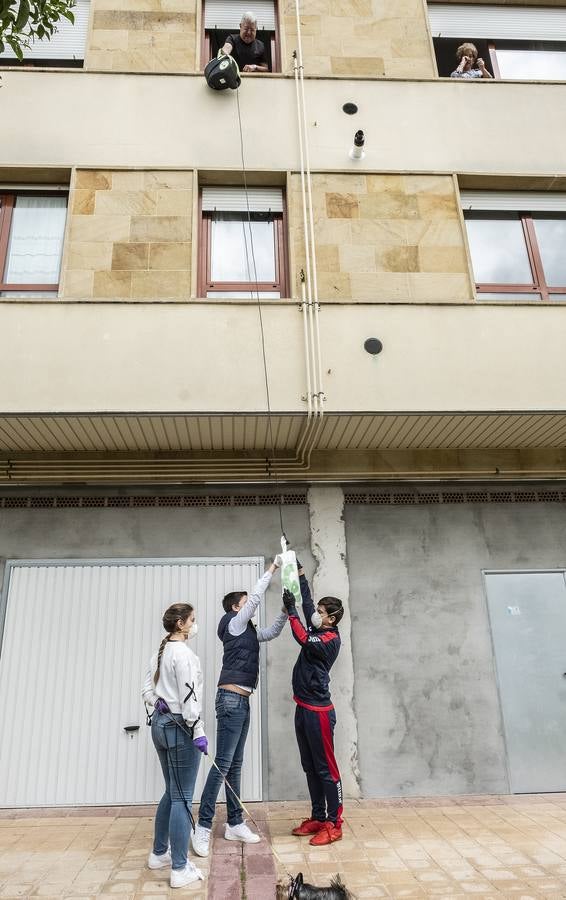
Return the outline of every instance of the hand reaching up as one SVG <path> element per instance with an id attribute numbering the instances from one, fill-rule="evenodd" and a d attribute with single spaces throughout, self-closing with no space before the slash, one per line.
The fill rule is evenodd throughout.
<path id="1" fill-rule="evenodd" d="M 289 589 L 285 588 L 282 598 L 284 607 L 288 614 L 294 611 L 296 603 L 295 597 Z"/>

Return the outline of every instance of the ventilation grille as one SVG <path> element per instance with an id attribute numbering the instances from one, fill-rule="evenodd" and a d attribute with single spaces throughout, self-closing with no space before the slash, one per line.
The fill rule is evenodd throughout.
<path id="1" fill-rule="evenodd" d="M 433 492 L 375 492 L 369 493 L 345 492 L 345 503 L 349 505 L 413 505 L 483 503 L 566 502 L 566 490 L 482 490 L 454 491 L 450 490 Z"/>
<path id="2" fill-rule="evenodd" d="M 0 496 L 0 509 L 26 509 L 105 508 L 109 509 L 130 508 L 197 508 L 275 506 L 279 504 L 290 506 L 307 505 L 306 491 L 280 495 L 275 494 L 205 495 L 168 495 L 158 496 L 142 495 L 120 496 Z M 458 491 L 452 490 L 417 492 L 406 491 L 400 492 L 345 492 L 345 504 L 350 505 L 424 505 L 482 503 L 519 503 L 566 502 L 566 490 L 555 490 L 545 489 L 535 490 L 516 489 L 510 490 L 472 490 Z"/>
<path id="3" fill-rule="evenodd" d="M 67 508 L 114 508 L 183 507 L 188 508 L 203 507 L 230 507 L 275 506 L 280 503 L 287 506 L 305 505 L 307 501 L 306 493 L 292 493 L 294 494 L 274 495 L 248 494 L 242 495 L 197 495 L 193 496 L 177 495 L 151 496 L 147 495 L 129 496 L 73 496 L 57 497 L 9 496 L 0 498 L 0 509 L 44 509 Z"/>

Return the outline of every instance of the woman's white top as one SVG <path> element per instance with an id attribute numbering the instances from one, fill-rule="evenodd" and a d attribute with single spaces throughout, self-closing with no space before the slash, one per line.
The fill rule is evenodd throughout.
<path id="1" fill-rule="evenodd" d="M 164 699 L 172 713 L 181 714 L 189 726 L 194 726 L 193 738 L 205 735 L 204 726 L 200 717 L 202 709 L 203 681 L 201 666 L 198 658 L 185 641 L 168 641 L 162 655 L 158 683 L 154 684 L 153 678 L 157 668 L 157 652 L 152 656 L 142 690 L 142 696 L 145 703 L 153 706 L 158 698 Z"/>

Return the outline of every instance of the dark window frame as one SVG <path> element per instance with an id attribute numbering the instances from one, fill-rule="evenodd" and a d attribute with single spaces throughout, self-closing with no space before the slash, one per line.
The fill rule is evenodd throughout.
<path id="1" fill-rule="evenodd" d="M 274 0 L 275 24 L 275 32 L 268 32 L 270 36 L 271 66 L 270 73 L 279 73 L 282 71 L 281 64 L 281 46 L 278 25 L 279 21 L 278 14 L 278 5 L 277 0 Z M 205 15 L 205 8 L 206 0 L 203 0 L 202 9 L 201 50 L 201 63 L 203 67 L 210 61 L 212 52 L 211 49 L 211 32 L 218 29 L 208 29 L 204 27 Z M 239 31 L 239 23 L 233 26 L 233 32 Z M 251 7 L 253 10 L 253 3 Z"/>
<path id="2" fill-rule="evenodd" d="M 468 39 L 439 37 L 435 36 L 433 40 L 434 53 L 438 75 L 439 78 L 450 78 L 452 72 L 456 69 L 458 64 L 455 54 L 457 47 Z M 486 66 L 494 78 L 496 77 L 492 67 L 491 56 L 489 50 L 489 42 L 485 39 L 477 39 L 470 41 L 478 47 L 479 56 L 483 56 Z"/>
<path id="3" fill-rule="evenodd" d="M 252 294 L 273 291 L 279 293 L 279 297 L 274 299 L 282 299 L 288 297 L 288 283 L 287 218 L 285 201 L 283 205 L 283 212 L 270 213 L 274 226 L 274 250 L 276 273 L 276 279 L 272 282 L 227 282 L 211 281 L 211 228 L 214 217 L 214 211 L 202 211 L 202 191 L 199 191 L 199 241 L 198 264 L 198 287 L 199 297 L 206 298 L 209 293 L 215 293 L 221 298 L 223 292 L 234 292 L 239 291 Z M 245 224 L 247 221 L 247 212 L 243 209 L 241 213 Z"/>
<path id="4" fill-rule="evenodd" d="M 557 51 L 566 52 L 566 43 L 554 41 L 539 41 L 511 39 L 479 38 L 446 38 L 435 36 L 433 40 L 435 59 L 440 78 L 450 78 L 457 65 L 456 59 L 451 52 L 459 45 L 469 40 L 478 47 L 479 55 L 484 57 L 487 69 L 491 72 L 494 80 L 521 81 L 528 81 L 539 80 L 526 75 L 524 79 L 504 79 L 501 75 L 497 57 L 497 49 L 505 50 L 530 51 Z M 440 61 L 444 59 L 448 52 L 450 47 L 450 71 L 440 75 Z M 566 81 L 566 76 L 562 79 L 555 79 L 556 84 Z M 443 70 L 446 64 L 442 66 Z"/>
<path id="5" fill-rule="evenodd" d="M 21 191 L 10 191 L 0 190 L 0 293 L 7 292 L 51 292 L 57 296 L 61 282 L 42 284 L 24 284 L 5 282 L 4 277 L 8 260 L 8 251 L 13 212 L 18 196 L 49 196 L 53 193 L 39 190 Z M 68 191 L 57 192 L 57 196 L 64 196 L 68 198 Z"/>
<path id="6" fill-rule="evenodd" d="M 566 294 L 566 286 L 548 285 L 545 275 L 533 219 L 538 215 L 531 212 L 522 212 L 516 211 L 516 215 L 521 224 L 533 280 L 533 284 L 511 283 L 487 283 L 475 282 L 476 291 L 480 294 L 485 292 L 494 293 L 525 294 L 525 299 L 528 299 L 529 295 L 540 295 L 541 302 L 550 302 L 553 294 Z M 477 211 L 476 215 L 471 216 L 464 211 L 465 219 L 493 219 L 498 218 L 498 211 L 489 211 Z M 566 219 L 566 214 L 547 213 L 545 217 Z"/>
<path id="7" fill-rule="evenodd" d="M 50 58 L 44 59 L 24 57 L 23 61 L 16 58 L 0 58 L 0 68 L 14 67 L 25 68 L 69 68 L 84 69 L 84 57 L 80 59 L 60 58 Z"/>

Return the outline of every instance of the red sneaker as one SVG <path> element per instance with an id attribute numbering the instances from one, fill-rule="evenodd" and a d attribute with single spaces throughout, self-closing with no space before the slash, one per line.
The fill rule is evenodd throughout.
<path id="1" fill-rule="evenodd" d="M 327 821 L 323 825 L 319 832 L 314 835 L 309 842 L 310 845 L 317 846 L 327 845 L 342 839 L 342 831 L 341 827 Z"/>
<path id="2" fill-rule="evenodd" d="M 303 822 L 292 830 L 292 834 L 296 836 L 306 836 L 315 834 L 325 827 L 325 822 L 310 818 L 303 820 Z"/>

